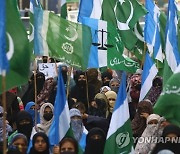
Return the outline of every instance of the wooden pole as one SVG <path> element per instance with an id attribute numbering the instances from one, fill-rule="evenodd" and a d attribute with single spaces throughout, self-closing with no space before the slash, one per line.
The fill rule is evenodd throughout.
<path id="1" fill-rule="evenodd" d="M 6 89 L 6 76 L 5 72 L 3 72 L 2 77 L 2 92 L 3 90 L 2 97 L 2 103 L 4 111 L 3 112 L 3 154 L 6 154 L 7 152 L 7 145 L 6 130 L 6 91 L 5 93 Z"/>
<path id="2" fill-rule="evenodd" d="M 58 78 L 58 68 L 57 63 L 55 58 L 54 60 L 55 64 L 55 68 L 57 76 Z"/>
<path id="3" fill-rule="evenodd" d="M 35 106 L 35 128 L 36 130 L 37 120 L 38 110 L 37 97 L 37 83 L 36 79 L 37 75 L 36 77 L 37 72 L 36 68 L 37 69 L 36 57 L 35 59 L 34 64 L 34 90 L 35 94 L 34 92 L 35 96 L 34 94 Z"/>
<path id="4" fill-rule="evenodd" d="M 71 67 L 70 65 L 70 70 L 68 70 L 68 74 L 67 83 L 66 89 L 67 87 L 66 92 L 67 100 L 68 98 L 70 89 L 70 85 L 71 73 L 73 69 L 72 65 Z"/>
<path id="5" fill-rule="evenodd" d="M 88 91 L 89 93 L 88 85 L 87 72 L 85 72 L 86 82 L 86 94 L 88 106 L 88 109 L 90 105 L 89 102 L 90 104 L 89 99 L 89 95 Z"/>
<path id="6" fill-rule="evenodd" d="M 144 48 L 142 61 L 141 65 L 141 69 L 143 69 L 143 65 L 145 60 L 146 50 L 146 46 L 147 48 L 145 41 L 144 43 Z"/>

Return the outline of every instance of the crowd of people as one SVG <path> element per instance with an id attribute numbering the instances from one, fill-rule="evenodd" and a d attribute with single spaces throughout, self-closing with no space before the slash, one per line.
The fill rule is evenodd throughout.
<path id="1" fill-rule="evenodd" d="M 56 98 L 57 82 L 58 78 L 49 78 L 45 80 L 45 75 L 41 72 L 37 71 L 36 77 L 32 75 L 27 85 L 22 86 L 21 91 L 19 87 L 6 92 L 7 102 L 6 133 L 8 149 L 7 148 L 7 153 L 18 154 L 51 154 L 76 154 L 80 152 L 87 154 L 103 154 L 104 148 L 109 127 L 121 80 L 121 72 L 116 72 L 112 70 L 108 69 L 101 71 L 94 68 L 91 68 L 86 71 L 75 70 L 73 76 L 73 77 L 68 76 L 68 67 L 64 64 L 61 68 L 64 81 L 64 85 L 68 94 L 67 98 L 69 107 L 70 122 L 74 138 L 66 135 L 59 143 L 59 145 L 51 145 L 48 138 L 50 127 L 53 121 L 54 115 L 54 103 Z M 153 81 L 153 84 L 148 94 L 145 99 L 139 102 L 139 99 L 141 87 L 141 78 L 142 70 L 138 70 L 133 74 L 128 73 L 127 84 L 127 90 L 130 118 L 133 137 L 137 138 L 144 137 L 171 137 L 169 138 L 180 137 L 180 128 L 177 126 L 172 124 L 166 119 L 160 115 L 153 113 L 153 107 L 161 93 L 162 89 L 162 79 L 160 76 L 156 76 Z M 170 140 L 165 143 L 143 143 L 136 140 L 134 143 L 135 154 L 161 153 L 163 154 L 168 153 L 180 154 L 180 147 L 178 143 L 174 143 Z M 1 152 L 2 154 L 3 136 L 3 114 L 4 110 L 0 106 L 0 134 Z M 36 81 L 37 105 L 35 105 L 35 87 L 34 80 Z M 21 100 L 24 107 L 20 106 Z M 19 102 L 17 96 L 21 98 Z M 2 105 L 2 100 L 0 97 L 0 101 Z"/>

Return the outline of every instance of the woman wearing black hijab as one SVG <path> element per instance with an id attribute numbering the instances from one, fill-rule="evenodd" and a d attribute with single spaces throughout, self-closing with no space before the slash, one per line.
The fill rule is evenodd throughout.
<path id="1" fill-rule="evenodd" d="M 33 74 L 30 79 L 29 82 L 28 88 L 22 97 L 22 102 L 24 103 L 24 107 L 28 102 L 33 101 L 34 103 L 35 99 L 35 93 L 34 78 L 34 74 Z M 43 88 L 45 81 L 45 75 L 41 72 L 37 72 L 36 77 L 37 94 L 38 95 L 41 91 Z"/>
<path id="2" fill-rule="evenodd" d="M 30 153 L 28 154 L 50 154 L 49 149 L 49 140 L 46 134 L 42 132 L 40 132 L 36 133 L 33 137 L 32 144 L 32 148 L 30 149 Z"/>
<path id="3" fill-rule="evenodd" d="M 152 153 L 152 154 L 156 154 L 160 152 L 162 150 L 168 150 L 174 153 L 175 154 L 180 154 L 180 145 L 179 141 L 180 135 L 180 128 L 178 126 L 174 125 L 170 124 L 172 125 L 169 125 L 164 128 L 162 136 L 163 142 L 159 142 L 154 149 Z"/>
<path id="4" fill-rule="evenodd" d="M 30 138 L 33 125 L 33 121 L 31 115 L 27 112 L 23 110 L 24 111 L 21 111 L 17 114 L 16 123 L 18 133 L 22 133 L 23 134 L 27 137 L 28 141 L 28 143 Z"/>
<path id="5" fill-rule="evenodd" d="M 103 130 L 99 128 L 94 128 L 90 130 L 87 136 L 86 141 L 85 154 L 103 154 L 105 142 L 106 140 L 106 136 Z"/>

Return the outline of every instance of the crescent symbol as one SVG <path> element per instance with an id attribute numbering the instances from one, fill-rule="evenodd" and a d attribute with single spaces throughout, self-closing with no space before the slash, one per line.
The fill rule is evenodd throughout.
<path id="1" fill-rule="evenodd" d="M 30 24 L 32 28 L 32 32 L 29 37 L 29 42 L 31 42 L 34 38 L 34 27 L 30 22 Z"/>
<path id="2" fill-rule="evenodd" d="M 72 28 L 74 32 L 74 36 L 73 37 L 69 37 L 65 35 L 63 36 L 68 40 L 73 42 L 78 38 L 78 34 L 77 31 L 73 28 Z"/>
<path id="3" fill-rule="evenodd" d="M 137 23 L 134 28 L 134 31 L 137 37 L 140 41 L 144 42 L 144 37 L 140 35 L 139 31 L 137 29 Z"/>
<path id="4" fill-rule="evenodd" d="M 8 32 L 7 34 L 9 42 L 9 51 L 5 54 L 7 55 L 7 59 L 10 60 L 12 57 L 14 53 L 14 43 L 12 38 Z"/>
<path id="5" fill-rule="evenodd" d="M 129 27 L 129 23 L 131 20 L 133 16 L 133 6 L 131 2 L 132 1 L 129 1 L 131 8 L 131 12 L 129 17 L 126 22 L 127 23 L 125 23 L 118 21 L 116 13 L 116 10 L 118 1 L 117 0 L 115 7 L 114 6 L 114 11 L 117 22 L 118 28 L 121 30 L 129 30 L 130 28 Z"/>

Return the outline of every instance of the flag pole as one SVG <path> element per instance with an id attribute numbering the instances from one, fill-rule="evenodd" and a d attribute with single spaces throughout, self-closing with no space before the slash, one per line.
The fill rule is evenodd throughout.
<path id="1" fill-rule="evenodd" d="M 4 71 L 2 75 L 2 93 L 3 91 L 2 96 L 2 102 L 4 111 L 3 112 L 3 154 L 6 154 L 7 152 L 7 146 L 6 131 L 6 91 L 5 93 L 6 89 L 5 91 L 6 87 L 6 72 Z"/>
<path id="2" fill-rule="evenodd" d="M 71 73 L 73 69 L 72 65 L 71 67 L 70 65 L 70 70 L 68 70 L 68 76 L 67 85 L 66 94 L 68 100 L 70 86 Z"/>
<path id="3" fill-rule="evenodd" d="M 55 65 L 55 69 L 57 77 L 58 77 L 58 68 L 57 64 L 56 59 L 54 59 Z"/>
<path id="4" fill-rule="evenodd" d="M 88 89 L 88 85 L 87 72 L 85 72 L 86 82 L 86 94 L 88 107 L 88 109 L 90 105 L 89 102 L 89 96 L 88 91 L 89 93 Z"/>
<path id="5" fill-rule="evenodd" d="M 34 66 L 34 90 L 35 94 L 34 92 L 35 96 L 34 94 L 35 106 L 35 128 L 36 130 L 37 120 L 37 111 L 38 113 L 37 109 L 38 111 L 37 97 L 37 84 L 36 77 L 37 71 L 36 70 L 37 66 L 36 59 L 35 57 Z"/>
<path id="6" fill-rule="evenodd" d="M 145 61 L 146 49 L 147 47 L 145 41 L 144 44 L 144 48 L 142 60 L 141 65 L 141 69 L 143 69 L 144 59 Z"/>

